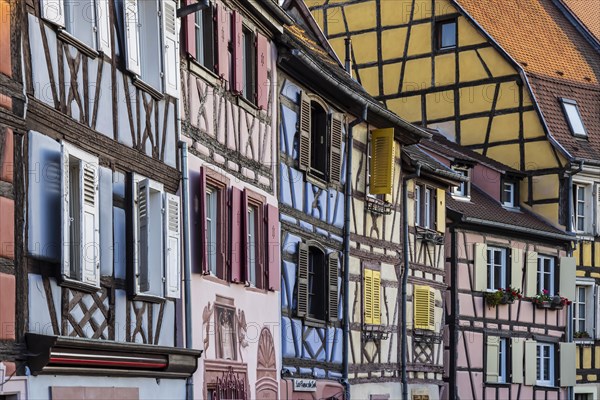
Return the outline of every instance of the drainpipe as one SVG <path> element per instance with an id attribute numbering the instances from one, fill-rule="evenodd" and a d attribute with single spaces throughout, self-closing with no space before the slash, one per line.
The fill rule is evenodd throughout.
<path id="1" fill-rule="evenodd" d="M 187 143 L 183 141 L 179 141 L 179 145 L 181 153 L 182 167 L 182 191 L 181 195 L 182 199 L 183 235 L 184 291 L 185 323 L 185 346 L 188 350 L 193 348 L 192 331 L 192 323 L 191 280 L 190 243 L 189 192 L 188 161 L 187 163 Z M 193 400 L 193 377 L 191 376 L 186 379 L 186 400 Z"/>
<path id="2" fill-rule="evenodd" d="M 420 176 L 421 167 L 418 163 L 415 173 L 406 176 L 402 178 L 402 189 L 403 237 L 403 266 L 401 304 L 402 308 L 401 335 L 401 356 L 402 368 L 401 373 L 403 400 L 408 400 L 407 373 L 407 328 L 406 330 L 407 318 L 406 308 L 407 300 L 407 290 L 409 266 L 409 256 L 408 221 L 407 217 L 408 213 L 408 200 L 407 181 Z"/>
<path id="3" fill-rule="evenodd" d="M 348 381 L 349 357 L 350 350 L 349 346 L 350 324 L 349 320 L 350 316 L 349 309 L 349 277 L 350 243 L 351 202 L 352 190 L 352 157 L 353 135 L 353 128 L 367 119 L 368 105 L 365 103 L 362 115 L 349 124 L 346 145 L 346 167 L 345 190 L 345 214 L 343 246 L 344 256 L 343 264 L 344 268 L 343 275 L 343 361 L 342 382 L 345 388 L 345 399 L 350 400 L 350 386 Z"/>
<path id="4" fill-rule="evenodd" d="M 345 69 L 348 74 L 352 77 L 352 67 L 351 56 L 352 44 L 351 39 L 352 38 L 348 37 L 345 40 Z"/>
<path id="5" fill-rule="evenodd" d="M 450 337 L 450 350 L 449 355 L 450 359 L 449 374 L 450 400 L 454 400 L 458 399 L 457 382 L 456 372 L 457 358 L 458 319 L 458 300 L 457 271 L 458 263 L 456 247 L 456 233 L 454 224 L 450 224 L 449 230 L 451 241 L 450 280 L 451 306 L 450 325 L 450 329 L 449 333 Z"/>

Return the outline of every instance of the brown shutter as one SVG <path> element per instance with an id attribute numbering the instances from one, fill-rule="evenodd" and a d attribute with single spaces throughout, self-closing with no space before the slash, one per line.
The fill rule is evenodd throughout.
<path id="1" fill-rule="evenodd" d="M 333 252 L 328 255 L 329 260 L 328 265 L 329 294 L 329 301 L 328 314 L 330 322 L 338 322 L 338 277 L 339 257 L 339 253 Z"/>
<path id="2" fill-rule="evenodd" d="M 280 291 L 280 248 L 279 213 L 277 207 L 269 204 L 266 206 L 267 210 L 267 219 L 266 246 L 267 251 L 266 252 L 268 258 L 267 263 L 268 266 L 267 271 L 267 282 L 266 289 L 274 291 Z"/>
<path id="3" fill-rule="evenodd" d="M 341 175 L 342 153 L 342 138 L 343 114 L 332 113 L 330 131 L 330 154 L 329 173 L 330 181 L 334 183 L 339 183 Z"/>
<path id="4" fill-rule="evenodd" d="M 209 247 L 207 242 L 206 227 L 206 220 L 207 216 L 206 211 L 206 168 L 202 166 L 200 170 L 199 195 L 200 199 L 199 216 L 199 222 L 198 226 L 201 252 L 200 263 L 202 274 L 209 274 L 208 264 L 207 260 Z"/>
<path id="5" fill-rule="evenodd" d="M 242 274 L 242 264 L 244 257 L 244 249 L 242 237 L 242 229 L 244 218 L 247 214 L 242 212 L 242 194 L 241 190 L 235 187 L 232 187 L 231 194 L 231 255 L 230 259 L 231 267 L 231 281 L 238 283 L 243 283 Z"/>
<path id="6" fill-rule="evenodd" d="M 269 57 L 269 40 L 263 35 L 257 32 L 257 48 L 256 53 L 257 57 L 256 64 L 256 97 L 257 95 L 256 104 L 263 109 L 268 109 L 269 91 L 268 73 Z"/>
<path id="7" fill-rule="evenodd" d="M 196 46 L 195 23 L 196 13 L 190 13 L 185 19 L 185 38 L 186 50 L 190 57 L 197 59 L 196 50 Z M 190 5 L 197 0 L 186 0 L 184 5 Z"/>
<path id="8" fill-rule="evenodd" d="M 306 316 L 308 307 L 308 289 L 309 247 L 303 243 L 299 243 L 298 254 L 297 300 L 297 316 L 302 317 Z"/>
<path id="9" fill-rule="evenodd" d="M 243 64 L 246 62 L 243 58 L 243 33 L 242 16 L 237 11 L 233 11 L 232 16 L 232 31 L 233 61 L 233 91 L 238 94 L 243 93 Z"/>
<path id="10" fill-rule="evenodd" d="M 300 101 L 299 131 L 299 169 L 306 171 L 310 170 L 311 160 L 311 105 L 310 98 L 303 92 L 301 92 Z"/>
<path id="11" fill-rule="evenodd" d="M 215 31 L 217 50 L 217 64 L 215 69 L 222 79 L 229 80 L 229 55 L 228 46 L 230 33 L 229 24 L 229 14 L 221 4 L 217 3 L 215 7 L 215 19 L 216 33 Z"/>
<path id="12" fill-rule="evenodd" d="M 248 254 L 250 250 L 248 240 L 248 197 L 246 189 L 242 193 L 242 204 L 240 216 L 241 222 L 241 234 L 242 252 L 240 257 L 240 261 L 241 275 L 244 282 L 249 282 L 249 274 L 247 262 L 248 258 Z M 258 252 L 254 255 L 256 256 L 257 274 L 259 270 L 258 265 Z M 259 234 L 255 239 L 255 246 L 259 245 Z M 257 224 L 254 225 L 258 232 Z"/>

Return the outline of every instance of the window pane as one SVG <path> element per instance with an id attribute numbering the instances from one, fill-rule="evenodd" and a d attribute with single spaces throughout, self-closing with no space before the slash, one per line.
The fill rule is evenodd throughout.
<path id="1" fill-rule="evenodd" d="M 218 192 L 215 190 L 207 189 L 206 196 L 206 219 L 207 217 L 206 226 L 206 253 L 209 271 L 216 276 L 217 273 L 217 257 L 219 242 L 218 244 L 217 231 L 218 217 L 217 204 Z"/>
<path id="2" fill-rule="evenodd" d="M 587 135 L 581 119 L 577 105 L 568 103 L 564 103 L 565 110 L 573 132 L 573 134 L 582 135 Z"/>
<path id="3" fill-rule="evenodd" d="M 256 286 L 256 229 L 255 231 L 256 209 L 253 207 L 249 207 L 248 212 L 248 274 L 250 283 Z"/>
<path id="4" fill-rule="evenodd" d="M 445 23 L 441 25 L 441 48 L 455 47 L 456 43 L 456 22 L 452 21 L 452 22 Z"/>

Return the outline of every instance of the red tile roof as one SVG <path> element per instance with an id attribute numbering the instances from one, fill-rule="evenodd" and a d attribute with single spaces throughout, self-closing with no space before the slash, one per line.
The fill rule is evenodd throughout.
<path id="1" fill-rule="evenodd" d="M 600 43 L 600 2 L 597 0 L 563 0 L 563 2 L 570 10 L 595 37 Z"/>

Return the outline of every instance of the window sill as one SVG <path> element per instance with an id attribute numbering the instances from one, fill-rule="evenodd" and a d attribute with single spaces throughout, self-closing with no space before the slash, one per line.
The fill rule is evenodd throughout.
<path id="1" fill-rule="evenodd" d="M 147 294 L 139 293 L 141 294 L 136 294 L 132 296 L 132 300 L 135 301 L 144 301 L 152 303 L 160 304 L 165 302 L 167 300 L 163 297 L 157 296 L 155 295 Z"/>
<path id="2" fill-rule="evenodd" d="M 576 231 L 576 238 L 582 240 L 590 241 L 594 241 L 595 240 L 595 236 L 591 233 L 582 231 Z"/>
<path id="3" fill-rule="evenodd" d="M 322 328 L 326 326 L 326 322 L 322 320 L 315 319 L 310 317 L 305 317 L 304 319 L 305 325 L 309 326 L 314 327 Z"/>
<path id="4" fill-rule="evenodd" d="M 98 286 L 90 284 L 85 283 L 69 277 L 62 275 L 61 278 L 60 286 L 65 287 L 79 291 L 89 293 L 95 293 L 102 289 L 98 284 Z"/>
<path id="5" fill-rule="evenodd" d="M 147 83 L 142 80 L 139 76 L 135 75 L 134 76 L 133 81 L 133 85 L 138 88 L 148 93 L 153 98 L 158 101 L 163 99 L 164 95 L 160 92 Z"/>
<path id="6" fill-rule="evenodd" d="M 260 110 L 257 106 L 248 100 L 240 94 L 237 95 L 237 105 L 239 106 L 246 111 L 256 117 L 258 114 Z"/>
<path id="7" fill-rule="evenodd" d="M 506 387 L 510 387 L 511 383 L 512 382 L 485 382 L 485 385 L 489 387 L 500 387 L 498 388 Z"/>
<path id="8" fill-rule="evenodd" d="M 317 176 L 313 173 L 312 174 L 312 170 L 308 170 L 306 174 L 306 178 L 307 182 L 311 183 L 320 187 L 321 188 L 325 189 L 328 187 L 328 183 L 323 179 Z"/>
<path id="9" fill-rule="evenodd" d="M 576 134 L 572 133 L 572 136 L 577 139 L 582 140 L 589 141 L 589 137 L 586 133 L 585 135 L 581 134 Z"/>
<path id="10" fill-rule="evenodd" d="M 199 63 L 193 58 L 188 58 L 188 66 L 189 70 L 197 76 L 206 81 L 212 86 L 215 87 L 220 85 L 222 80 L 219 76 L 208 68 Z"/>
<path id="11" fill-rule="evenodd" d="M 593 338 L 574 338 L 573 340 L 576 345 L 581 346 L 592 346 L 596 343 L 595 342 Z"/>
<path id="12" fill-rule="evenodd" d="M 546 384 L 540 383 L 535 382 L 537 383 L 533 386 L 535 390 L 535 388 L 544 389 L 560 389 L 560 387 L 550 383 Z"/>
<path id="13" fill-rule="evenodd" d="M 452 47 L 436 48 L 434 52 L 434 53 L 438 55 L 452 53 L 456 52 L 457 46 L 450 46 Z"/>
<path id="14" fill-rule="evenodd" d="M 451 193 L 451 197 L 455 200 L 459 201 L 470 202 L 471 200 L 471 199 L 470 195 L 463 195 Z"/>
<path id="15" fill-rule="evenodd" d="M 512 212 L 516 212 L 520 213 L 522 212 L 520 208 L 521 207 L 516 206 L 512 205 L 514 206 L 503 204 L 502 203 L 502 207 L 506 210 Z"/>
<path id="16" fill-rule="evenodd" d="M 82 53 L 92 59 L 96 59 L 100 54 L 99 52 L 90 47 L 86 44 L 75 37 L 63 29 L 62 28 L 58 30 L 58 38 L 70 45 L 71 45 L 77 49 Z"/>
<path id="17" fill-rule="evenodd" d="M 202 277 L 205 280 L 219 284 L 226 286 L 230 286 L 229 282 L 223 279 L 222 279 L 215 275 L 211 273 L 212 274 L 203 274 Z"/>
<path id="18" fill-rule="evenodd" d="M 262 294 L 266 294 L 268 291 L 265 289 L 259 288 L 251 285 L 247 285 L 246 288 L 249 292 L 259 293 Z"/>

